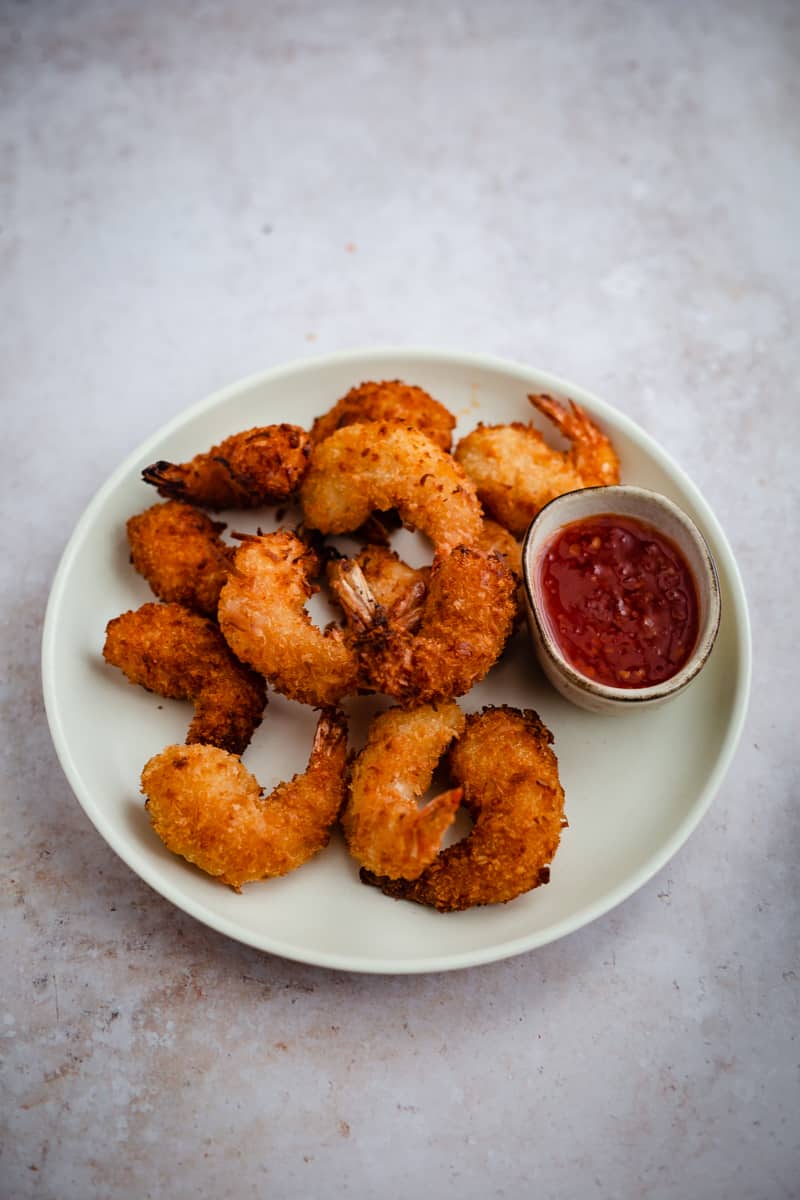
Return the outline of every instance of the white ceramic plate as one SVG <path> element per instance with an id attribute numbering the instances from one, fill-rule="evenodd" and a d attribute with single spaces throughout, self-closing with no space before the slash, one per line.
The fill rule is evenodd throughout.
<path id="1" fill-rule="evenodd" d="M 338 354 L 284 366 L 236 384 L 201 402 L 160 430 L 122 464 L 89 505 L 65 550 L 50 596 L 43 637 L 43 682 L 52 736 L 65 773 L 91 821 L 115 852 L 160 894 L 202 922 L 246 944 L 303 962 L 364 972 L 403 973 L 452 969 L 502 959 L 547 943 L 581 927 L 625 899 L 663 866 L 689 836 L 710 803 L 734 752 L 744 718 L 750 679 L 750 641 L 746 603 L 736 563 L 720 526 L 692 482 L 651 438 L 620 413 L 578 387 L 538 370 L 479 356 L 430 351 L 381 350 Z M 554 734 L 570 824 L 554 862 L 550 883 L 510 903 L 447 915 L 389 898 L 359 882 L 358 871 L 337 834 L 325 852 L 286 878 L 250 885 L 239 896 L 169 853 L 152 833 L 137 786 L 142 766 L 151 755 L 185 736 L 191 708 L 133 687 L 100 656 L 107 620 L 153 597 L 129 563 L 124 521 L 159 498 L 140 479 L 141 469 L 158 458 L 181 461 L 238 429 L 284 420 L 307 425 L 357 382 L 398 377 L 427 389 L 458 415 L 458 436 L 480 421 L 531 420 L 526 392 L 541 390 L 572 396 L 614 437 L 624 481 L 661 491 L 683 507 L 703 530 L 718 564 L 723 602 L 722 626 L 709 665 L 686 693 L 659 711 L 604 718 L 584 712 L 563 701 L 541 676 L 523 632 L 488 677 L 460 702 L 467 712 L 492 702 L 536 709 Z M 267 789 L 305 767 L 316 714 L 273 693 L 264 721 L 243 758 Z M 359 745 L 370 712 L 390 702 L 371 698 L 349 702 L 352 742 Z M 226 514 L 232 529 L 270 527 L 263 514 Z M 403 534 L 402 552 L 412 557 L 420 552 Z"/>

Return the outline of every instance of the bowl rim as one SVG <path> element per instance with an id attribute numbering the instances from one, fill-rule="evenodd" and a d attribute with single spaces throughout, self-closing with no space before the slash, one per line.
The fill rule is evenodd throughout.
<path id="1" fill-rule="evenodd" d="M 662 493 L 636 485 L 612 484 L 576 489 L 553 498 L 532 519 L 524 536 L 521 557 L 523 581 L 528 611 L 535 622 L 539 645 L 559 673 L 576 688 L 601 700 L 631 706 L 664 700 L 682 691 L 699 673 L 705 665 L 714 646 L 721 622 L 721 593 L 716 563 L 705 536 L 697 525 L 681 507 Z M 565 657 L 552 634 L 542 613 L 534 581 L 538 561 L 532 561 L 535 540 L 545 514 L 552 516 L 553 508 L 569 506 L 575 497 L 590 500 L 607 496 L 613 501 L 609 506 L 598 506 L 596 514 L 614 511 L 613 498 L 623 495 L 642 501 L 654 509 L 666 510 L 680 523 L 695 543 L 705 570 L 701 579 L 695 579 L 696 585 L 707 600 L 706 618 L 687 662 L 676 674 L 659 683 L 640 688 L 619 688 L 593 680 L 575 668 Z M 549 540 L 573 521 L 566 519 L 549 534 Z M 657 527 L 657 521 L 634 517 Z"/>

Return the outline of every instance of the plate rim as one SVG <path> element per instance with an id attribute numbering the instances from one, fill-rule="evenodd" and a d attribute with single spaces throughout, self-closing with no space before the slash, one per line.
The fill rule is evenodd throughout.
<path id="1" fill-rule="evenodd" d="M 752 634 L 746 594 L 739 567 L 725 532 L 701 491 L 668 451 L 628 415 L 583 386 L 522 361 L 443 347 L 383 345 L 305 356 L 252 373 L 218 389 L 176 413 L 125 456 L 85 506 L 64 547 L 50 587 L 41 637 L 41 677 L 46 716 L 58 761 L 80 806 L 101 837 L 134 874 L 178 909 L 217 932 L 260 951 L 309 965 L 364 974 L 393 975 L 438 973 L 501 961 L 552 943 L 600 918 L 634 894 L 674 857 L 703 819 L 727 772 L 740 740 L 748 709 L 752 676 Z M 497 945 L 430 958 L 384 959 L 310 950 L 249 932 L 199 902 L 189 898 L 147 866 L 134 865 L 125 852 L 125 844 L 84 786 L 61 723 L 55 671 L 55 642 L 59 614 L 73 562 L 94 519 L 106 500 L 153 444 L 158 443 L 206 411 L 222 405 L 257 386 L 286 376 L 342 364 L 396 358 L 534 375 L 553 390 L 588 402 L 600 419 L 607 416 L 670 473 L 675 475 L 700 512 L 731 590 L 737 661 L 734 705 L 717 758 L 704 787 L 699 791 L 691 808 L 669 838 L 634 873 L 615 888 L 545 930 L 515 938 Z"/>

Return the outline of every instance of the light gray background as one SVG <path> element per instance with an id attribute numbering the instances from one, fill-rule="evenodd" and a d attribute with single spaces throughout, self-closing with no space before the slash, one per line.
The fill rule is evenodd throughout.
<path id="1" fill-rule="evenodd" d="M 796 654 L 798 394 L 800 9 L 796 3 L 411 3 L 74 3 L 7 3 L 0 9 L 0 242 L 2 321 L 3 892 L 2 1197 L 443 1197 L 653 1197 L 664 1200 L 798 1197 L 798 883 Z M 400 978 L 358 977 L 293 965 L 225 941 L 157 897 L 108 851 L 71 794 L 51 748 L 39 688 L 39 644 L 46 596 L 60 553 L 83 507 L 113 467 L 163 420 L 229 380 L 300 355 L 382 343 L 444 345 L 512 357 L 576 379 L 629 414 L 665 445 L 700 486 L 726 529 L 745 576 L 754 624 L 755 670 L 751 712 L 735 762 L 706 820 L 670 865 L 622 907 L 568 939 L 517 959 L 452 975 Z"/>

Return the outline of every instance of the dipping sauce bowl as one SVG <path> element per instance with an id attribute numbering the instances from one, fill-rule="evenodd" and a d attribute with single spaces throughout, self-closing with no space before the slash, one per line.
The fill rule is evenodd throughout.
<path id="1" fill-rule="evenodd" d="M 633 485 L 587 488 L 559 496 L 542 509 L 529 526 L 523 543 L 522 564 L 528 624 L 535 651 L 545 675 L 563 696 L 580 707 L 596 712 L 617 713 L 658 706 L 678 695 L 700 673 L 710 654 L 719 628 L 721 605 L 716 567 L 704 537 L 689 516 L 665 496 Z"/>

